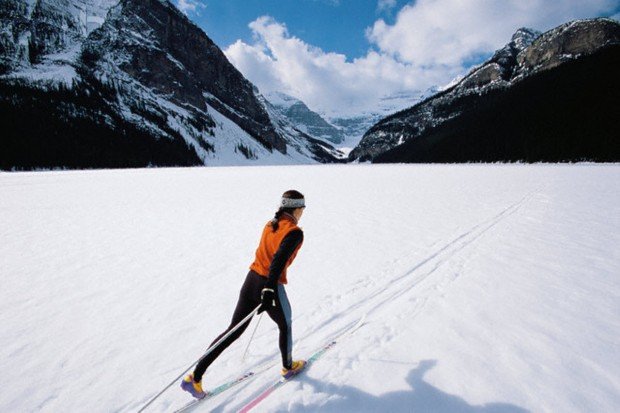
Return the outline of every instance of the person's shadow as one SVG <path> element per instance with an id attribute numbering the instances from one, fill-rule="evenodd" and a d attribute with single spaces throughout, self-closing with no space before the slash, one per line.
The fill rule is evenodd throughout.
<path id="1" fill-rule="evenodd" d="M 408 374 L 407 381 L 412 389 L 407 391 L 397 391 L 378 396 L 371 395 L 353 387 L 336 385 L 322 382 L 304 375 L 298 379 L 303 383 L 313 385 L 317 392 L 326 393 L 333 396 L 327 402 L 323 400 L 315 404 L 307 403 L 302 406 L 294 406 L 294 411 L 315 412 L 417 412 L 450 413 L 525 413 L 530 411 L 518 406 L 506 403 L 489 403 L 482 405 L 471 405 L 461 398 L 447 393 L 435 387 L 424 381 L 424 375 L 437 364 L 436 360 L 422 360 L 419 365 Z"/>

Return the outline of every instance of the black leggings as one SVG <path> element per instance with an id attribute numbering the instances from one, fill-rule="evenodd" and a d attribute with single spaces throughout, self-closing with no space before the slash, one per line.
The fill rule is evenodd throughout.
<path id="1" fill-rule="evenodd" d="M 268 308 L 267 313 L 279 328 L 279 346 L 282 358 L 284 368 L 290 368 L 292 363 L 292 347 L 291 308 L 283 285 L 278 284 L 276 307 Z M 229 327 L 214 340 L 211 347 L 247 316 L 261 303 L 261 291 L 268 279 L 250 270 L 241 289 L 237 305 Z M 248 320 L 209 354 L 200 359 L 194 371 L 194 382 L 200 382 L 205 372 L 212 362 L 246 330 L 251 320 Z"/>

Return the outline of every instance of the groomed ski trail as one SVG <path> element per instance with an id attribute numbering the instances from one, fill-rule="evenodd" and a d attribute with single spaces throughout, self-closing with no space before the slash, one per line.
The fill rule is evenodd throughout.
<path id="1" fill-rule="evenodd" d="M 474 245 L 476 241 L 514 214 L 536 195 L 537 190 L 529 193 L 516 202 L 506 207 L 496 214 L 485 220 L 476 224 L 445 243 L 439 248 L 432 251 L 423 259 L 400 275 L 387 279 L 381 279 L 381 283 L 385 283 L 385 288 L 374 289 L 378 283 L 376 279 L 368 279 L 359 282 L 349 290 L 341 294 L 340 297 L 361 296 L 353 304 L 339 312 L 334 312 L 327 320 L 323 320 L 316 328 L 317 330 L 333 322 L 343 314 L 366 314 L 371 321 L 373 314 L 394 302 L 398 298 L 409 293 L 417 294 L 416 288 L 427 281 L 431 288 L 445 283 L 441 276 L 435 281 L 431 280 L 432 276 L 437 274 L 439 269 L 446 264 L 456 259 L 461 252 Z M 429 297 L 424 295 L 415 299 L 415 313 L 420 311 Z M 314 312 L 312 316 L 322 313 L 322 309 Z"/>

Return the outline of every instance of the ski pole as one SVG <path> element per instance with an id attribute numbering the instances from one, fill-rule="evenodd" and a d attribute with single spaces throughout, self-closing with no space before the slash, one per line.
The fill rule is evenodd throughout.
<path id="1" fill-rule="evenodd" d="M 244 362 L 249 348 L 255 334 L 257 330 L 261 320 L 264 313 L 261 313 L 256 324 L 252 334 L 249 340 L 242 357 L 241 361 Z"/>
<path id="2" fill-rule="evenodd" d="M 147 402 L 137 413 L 141 413 L 168 389 L 187 373 L 189 370 L 197 364 L 209 354 L 231 335 L 235 332 L 244 324 L 253 317 L 257 313 L 261 306 L 262 305 L 258 305 L 252 312 L 232 328 L 228 333 L 215 343 L 207 349 L 207 351 L 196 361 L 186 369 L 177 377 L 169 384 L 164 388 L 156 395 Z"/>

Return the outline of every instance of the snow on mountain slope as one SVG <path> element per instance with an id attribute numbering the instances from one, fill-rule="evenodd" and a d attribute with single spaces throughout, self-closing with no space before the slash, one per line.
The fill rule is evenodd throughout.
<path id="1" fill-rule="evenodd" d="M 345 107 L 341 113 L 336 112 L 319 114 L 309 109 L 303 101 L 281 92 L 270 92 L 265 95 L 265 99 L 276 109 L 279 116 L 285 118 L 299 130 L 313 137 L 331 142 L 336 147 L 344 153 L 336 156 L 346 155 L 358 144 L 365 132 L 382 119 L 398 111 L 412 106 L 419 101 L 426 95 L 433 94 L 436 89 L 429 89 L 425 94 L 421 92 L 404 92 L 387 95 L 379 99 L 375 110 L 351 114 Z"/>
<path id="2" fill-rule="evenodd" d="M 147 0 L 43 0 L 27 6 L 16 0 L 9 0 L 0 10 L 0 87 L 8 108 L 19 114 L 39 103 L 29 100 L 29 95 L 47 91 L 45 98 L 53 101 L 58 91 L 70 90 L 73 96 L 60 98 L 64 105 L 43 105 L 38 111 L 53 119 L 69 119 L 64 129 L 54 129 L 58 136 L 83 135 L 74 129 L 74 119 L 81 124 L 91 123 L 91 129 L 99 127 L 99 117 L 88 113 L 91 106 L 97 106 L 96 113 L 105 113 L 117 120 L 108 124 L 110 133 L 102 140 L 93 139 L 85 152 L 75 143 L 67 144 L 34 127 L 26 121 L 9 130 L 3 143 L 11 148 L 2 168 L 122 167 L 156 165 L 226 165 L 337 162 L 344 156 L 328 144 L 320 144 L 294 130 L 291 135 L 276 132 L 291 129 L 282 115 L 269 114 L 255 87 L 237 71 L 208 36 L 169 1 Z M 36 149 L 47 155 L 32 165 L 28 149 L 23 147 L 22 134 L 35 143 Z M 136 139 L 127 138 L 126 129 L 138 129 L 152 137 L 151 141 L 136 143 Z M 173 156 L 161 148 L 163 140 L 180 148 L 181 156 Z M 58 152 L 71 153 L 77 161 L 68 165 L 53 155 Z M 93 152 L 108 162 L 102 165 L 89 159 Z M 227 117 L 215 127 L 215 118 Z M 118 140 L 131 148 L 119 148 Z M 84 96 L 88 106 L 79 100 Z"/>
<path id="3" fill-rule="evenodd" d="M 285 155 L 277 151 L 269 151 L 228 118 L 218 112 L 213 108 L 209 107 L 209 112 L 216 125 L 213 132 L 218 138 L 211 140 L 214 151 L 204 151 L 203 155 L 205 164 L 212 166 L 271 165 L 307 164 L 313 155 L 304 145 L 293 138 L 296 133 L 292 130 L 288 130 L 290 139 L 289 144 L 292 149 Z"/>
<path id="4" fill-rule="evenodd" d="M 399 111 L 410 107 L 422 100 L 426 96 L 432 95 L 436 92 L 436 88 L 431 88 L 424 92 L 404 92 L 387 95 L 379 100 L 377 106 L 374 110 L 353 115 L 333 114 L 326 116 L 333 124 L 341 128 L 346 137 L 345 141 L 340 144 L 338 148 L 348 153 L 357 146 L 365 133 L 374 125 L 382 119 L 387 117 Z"/>
<path id="5" fill-rule="evenodd" d="M 293 306 L 295 356 L 306 356 L 349 323 L 366 314 L 366 325 L 332 349 L 304 375 L 280 389 L 257 407 L 256 412 L 372 412 L 381 411 L 402 412 L 614 412 L 620 410 L 620 357 L 617 352 L 620 329 L 620 212 L 619 165 L 416 165 L 380 166 L 374 165 L 160 169 L 0 174 L 0 270 L 4 287 L 0 293 L 0 385 L 0 411 L 87 411 L 91 412 L 134 411 L 194 361 L 227 324 L 265 221 L 273 215 L 280 193 L 294 187 L 306 194 L 308 206 L 302 220 L 306 241 L 289 273 L 288 293 Z M 259 326 L 244 364 L 240 360 L 250 332 L 227 350 L 205 375 L 207 388 L 265 361 L 277 359 L 277 331 L 266 317 Z M 235 411 L 278 375 L 278 365 L 267 373 L 202 405 L 194 411 Z M 175 384 L 148 411 L 169 412 L 189 399 Z"/>
<path id="6" fill-rule="evenodd" d="M 299 130 L 311 136 L 338 144 L 344 140 L 345 136 L 341 130 L 328 122 L 317 113 L 308 108 L 305 103 L 298 99 L 280 92 L 267 93 L 265 97 L 276 110 L 279 114 L 287 119 Z"/>
<path id="7" fill-rule="evenodd" d="M 8 73 L 9 78 L 27 79 L 35 83 L 62 82 L 70 86 L 76 77 L 74 67 L 78 62 L 81 44 L 88 35 L 103 24 L 109 10 L 120 1 L 116 0 L 48 0 L 30 1 L 5 0 L 0 19 L 3 23 L 2 50 L 0 60 L 15 71 Z"/>

